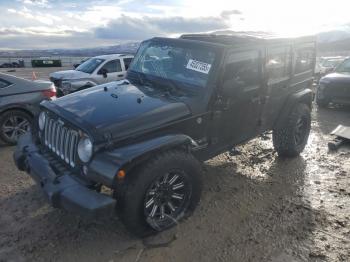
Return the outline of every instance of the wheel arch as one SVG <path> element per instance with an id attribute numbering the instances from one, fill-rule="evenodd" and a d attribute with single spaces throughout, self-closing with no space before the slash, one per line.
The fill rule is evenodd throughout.
<path id="1" fill-rule="evenodd" d="M 131 174 L 133 170 L 137 168 L 151 157 L 158 153 L 170 150 L 181 150 L 190 152 L 193 147 L 197 146 L 197 143 L 189 136 L 181 134 L 174 134 L 172 135 L 166 135 L 130 145 L 112 150 L 113 151 L 103 152 L 95 156 L 89 166 L 89 171 L 87 175 L 90 179 L 110 187 L 115 188 L 124 181 L 118 181 L 116 178 L 118 172 L 122 169 L 126 172 L 126 179 L 129 179 L 128 174 Z"/>
<path id="2" fill-rule="evenodd" d="M 34 114 L 31 110 L 26 107 L 21 106 L 17 105 L 12 105 L 14 106 L 10 106 L 5 108 L 0 111 L 0 116 L 1 116 L 6 113 L 10 111 L 22 111 L 22 112 L 27 114 L 31 116 L 33 118 L 34 118 Z"/>
<path id="3" fill-rule="evenodd" d="M 288 99 L 279 116 L 274 124 L 274 129 L 281 127 L 288 116 L 295 106 L 296 104 L 300 103 L 305 104 L 311 109 L 312 107 L 313 93 L 311 89 L 303 89 L 296 93 L 291 94 Z"/>

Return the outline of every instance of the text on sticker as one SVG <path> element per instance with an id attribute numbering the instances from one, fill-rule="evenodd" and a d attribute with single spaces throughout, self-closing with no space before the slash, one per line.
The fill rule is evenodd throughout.
<path id="1" fill-rule="evenodd" d="M 189 69 L 199 72 L 207 74 L 209 73 L 211 66 L 211 64 L 209 64 L 202 62 L 191 59 L 190 59 L 187 64 L 186 68 Z"/>

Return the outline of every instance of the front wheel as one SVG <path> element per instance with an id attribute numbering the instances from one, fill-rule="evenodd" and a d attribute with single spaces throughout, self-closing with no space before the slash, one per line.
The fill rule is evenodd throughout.
<path id="1" fill-rule="evenodd" d="M 307 143 L 311 127 L 311 111 L 309 107 L 305 104 L 297 104 L 291 112 L 285 121 L 283 125 L 273 131 L 273 142 L 275 150 L 277 151 L 279 156 L 294 157 L 300 154 L 304 149 Z"/>
<path id="2" fill-rule="evenodd" d="M 200 164 L 191 154 L 181 151 L 170 151 L 158 155 L 139 168 L 135 174 L 129 174 L 133 177 L 127 183 L 126 192 L 121 196 L 119 196 L 118 212 L 123 222 L 130 231 L 139 236 L 146 236 L 175 226 L 179 221 L 188 216 L 193 212 L 199 201 L 202 188 L 202 184 Z"/>

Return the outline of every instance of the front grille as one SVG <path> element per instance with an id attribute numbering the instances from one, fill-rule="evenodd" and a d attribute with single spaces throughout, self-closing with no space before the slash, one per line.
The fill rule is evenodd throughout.
<path id="1" fill-rule="evenodd" d="M 44 131 L 44 143 L 47 148 L 64 161 L 72 167 L 74 167 L 76 163 L 75 162 L 75 158 L 78 142 L 78 132 L 70 128 L 66 127 L 63 121 L 47 117 L 46 119 Z"/>

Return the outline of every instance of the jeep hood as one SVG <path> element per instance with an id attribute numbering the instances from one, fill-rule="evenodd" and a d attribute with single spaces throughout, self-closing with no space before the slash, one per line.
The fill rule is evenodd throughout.
<path id="1" fill-rule="evenodd" d="M 113 139 L 129 136 L 159 127 L 171 122 L 185 117 L 191 114 L 190 110 L 185 103 L 172 100 L 165 96 L 158 90 L 152 90 L 140 88 L 125 81 L 119 81 L 103 85 L 101 85 L 71 94 L 53 101 L 54 106 L 59 107 L 59 111 L 65 111 L 75 119 L 89 127 L 94 129 L 100 135 L 109 136 Z"/>
<path id="2" fill-rule="evenodd" d="M 55 72 L 50 74 L 50 77 L 52 77 L 56 79 L 68 80 L 72 80 L 86 78 L 90 76 L 90 74 L 83 72 L 75 70 L 64 70 L 66 71 L 61 71 Z"/>

